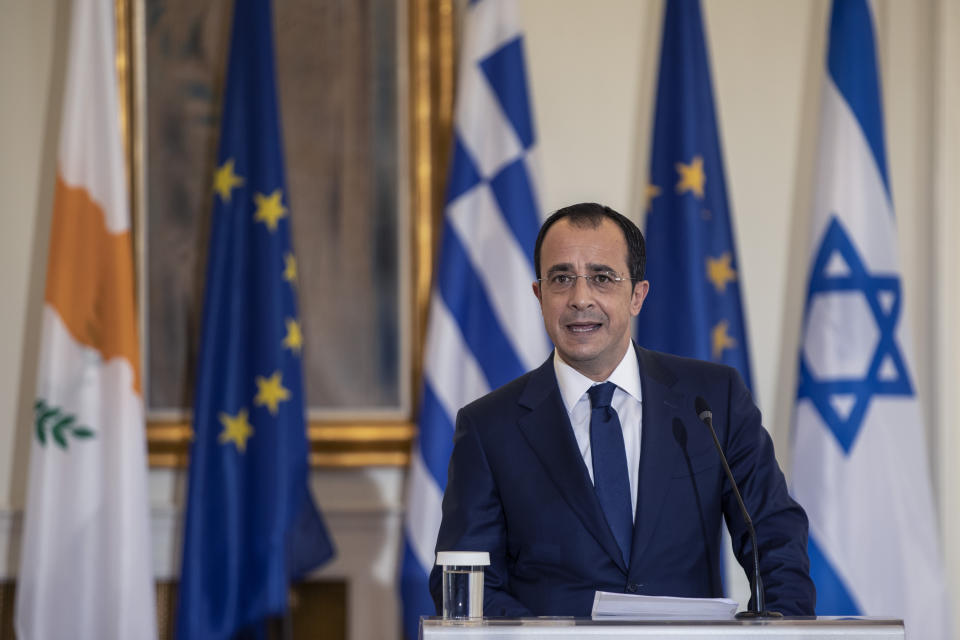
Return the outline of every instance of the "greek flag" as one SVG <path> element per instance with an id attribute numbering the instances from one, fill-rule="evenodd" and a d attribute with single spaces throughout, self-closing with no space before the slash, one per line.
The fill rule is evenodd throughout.
<path id="1" fill-rule="evenodd" d="M 902 616 L 909 637 L 931 639 L 949 637 L 948 604 L 928 468 L 924 428 L 909 365 L 912 356 L 910 333 L 904 318 L 897 255 L 897 238 L 885 152 L 882 109 L 871 11 L 867 0 L 835 0 L 832 10 L 825 80 L 823 88 L 813 211 L 809 282 L 800 356 L 793 453 L 793 493 L 809 514 L 811 573 L 817 588 L 817 614 Z"/>
<path id="2" fill-rule="evenodd" d="M 408 480 L 404 554 L 400 573 L 405 637 L 417 638 L 419 616 L 435 614 L 427 579 L 432 566 L 457 410 L 464 405 L 542 363 L 551 349 L 531 287 L 535 277 L 532 254 L 541 219 L 532 157 L 536 140 L 526 81 L 523 36 L 517 24 L 513 1 L 481 0 L 470 3 L 466 10 L 455 116 L 453 157 L 448 182 L 439 261 L 430 307 L 419 421 L 419 438 L 413 450 Z"/>

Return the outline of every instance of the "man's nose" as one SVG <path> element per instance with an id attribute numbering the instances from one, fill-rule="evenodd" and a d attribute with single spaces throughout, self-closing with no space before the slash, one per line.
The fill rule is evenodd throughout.
<path id="1" fill-rule="evenodd" d="M 577 309 L 582 309 L 587 308 L 593 305 L 593 291 L 586 277 L 577 277 L 571 290 L 569 302 L 571 306 Z"/>

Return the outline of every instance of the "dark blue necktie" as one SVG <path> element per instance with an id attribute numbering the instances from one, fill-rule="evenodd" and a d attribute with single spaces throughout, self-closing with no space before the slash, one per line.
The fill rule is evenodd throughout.
<path id="1" fill-rule="evenodd" d="M 610 527 L 623 555 L 625 565 L 629 566 L 633 534 L 633 522 L 629 479 L 624 440 L 618 415 L 611 402 L 616 385 L 610 382 L 592 386 L 588 391 L 591 403 L 590 436 L 595 491 Z"/>

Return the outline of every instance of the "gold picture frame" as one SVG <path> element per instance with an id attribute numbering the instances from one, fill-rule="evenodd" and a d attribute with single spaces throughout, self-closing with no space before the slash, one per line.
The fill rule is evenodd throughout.
<path id="1" fill-rule="evenodd" d="M 399 107 L 409 128 L 399 134 L 407 138 L 408 168 L 401 193 L 407 194 L 409 214 L 410 300 L 402 326 L 408 327 L 401 339 L 408 341 L 410 367 L 406 416 L 383 418 L 310 417 L 308 426 L 309 460 L 314 467 L 404 466 L 409 462 L 410 446 L 417 432 L 415 420 L 422 367 L 422 352 L 432 280 L 433 262 L 442 207 L 442 197 L 452 131 L 454 60 L 454 0 L 407 0 L 397 12 L 398 24 L 408 37 L 398 56 L 398 82 L 405 83 L 407 102 Z M 115 0 L 118 31 L 117 69 L 121 85 L 123 124 L 126 141 L 139 274 L 143 275 L 145 195 L 144 115 L 145 111 L 145 0 Z M 147 417 L 148 460 L 153 467 L 185 467 L 192 433 L 189 419 L 178 416 L 171 419 Z M 140 309 L 144 309 L 142 277 Z"/>

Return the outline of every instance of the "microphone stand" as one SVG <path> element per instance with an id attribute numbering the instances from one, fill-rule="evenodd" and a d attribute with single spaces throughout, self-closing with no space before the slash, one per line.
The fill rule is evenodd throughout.
<path id="1" fill-rule="evenodd" d="M 753 523 L 744 503 L 712 423 L 712 413 L 703 399 L 699 396 L 696 400 L 696 407 L 699 419 L 708 427 L 715 445 L 720 456 L 721 462 L 737 501 L 752 541 L 753 569 L 753 576 L 751 582 L 751 598 L 748 604 L 748 610 L 737 613 L 735 617 L 739 619 L 777 619 L 783 617 L 781 613 L 766 610 L 764 592 L 760 571 L 758 544 Z"/>

